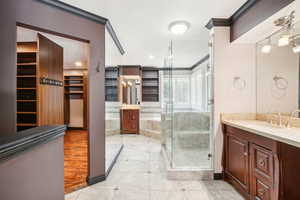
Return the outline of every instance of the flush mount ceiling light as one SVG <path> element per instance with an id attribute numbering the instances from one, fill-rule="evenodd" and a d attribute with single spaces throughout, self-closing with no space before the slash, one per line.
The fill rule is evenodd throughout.
<path id="1" fill-rule="evenodd" d="M 149 59 L 154 59 L 155 57 L 153 55 L 149 55 Z"/>
<path id="2" fill-rule="evenodd" d="M 188 22 L 184 21 L 176 21 L 172 22 L 169 26 L 169 31 L 170 31 L 175 35 L 182 35 L 190 28 L 190 24 Z"/>
<path id="3" fill-rule="evenodd" d="M 271 39 L 270 36 L 267 40 L 269 41 L 261 48 L 261 52 L 265 54 L 266 54 L 270 53 L 272 49 L 271 43 Z"/>

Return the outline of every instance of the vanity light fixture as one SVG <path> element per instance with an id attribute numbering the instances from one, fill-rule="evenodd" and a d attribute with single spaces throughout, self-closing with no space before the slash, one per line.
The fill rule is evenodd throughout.
<path id="1" fill-rule="evenodd" d="M 75 66 L 78 67 L 82 67 L 83 66 L 82 62 L 78 61 L 76 63 L 75 61 Z"/>
<path id="2" fill-rule="evenodd" d="M 289 45 L 290 41 L 290 34 L 286 33 L 282 35 L 281 35 L 280 39 L 278 41 L 278 46 L 281 47 Z"/>
<path id="3" fill-rule="evenodd" d="M 300 34 L 296 34 L 298 35 L 295 35 L 292 42 L 293 48 L 294 49 L 292 49 L 294 53 L 300 53 Z"/>
<path id="4" fill-rule="evenodd" d="M 190 23 L 189 23 L 185 21 L 176 21 L 172 22 L 169 26 L 169 31 L 170 31 L 175 35 L 183 35 L 190 27 Z"/>
<path id="5" fill-rule="evenodd" d="M 281 47 L 289 45 L 292 35 L 291 33 L 293 28 L 293 22 L 295 18 L 295 11 L 292 11 L 289 15 L 282 17 L 274 21 L 274 24 L 277 26 L 282 27 L 282 28 L 284 32 L 280 37 L 278 41 L 278 46 Z"/>
<path id="6" fill-rule="evenodd" d="M 121 82 L 124 87 L 127 87 L 127 83 L 124 81 Z"/>
<path id="7" fill-rule="evenodd" d="M 271 52 L 272 48 L 271 42 L 271 38 L 269 36 L 268 41 L 261 49 L 262 53 L 267 54 Z"/>

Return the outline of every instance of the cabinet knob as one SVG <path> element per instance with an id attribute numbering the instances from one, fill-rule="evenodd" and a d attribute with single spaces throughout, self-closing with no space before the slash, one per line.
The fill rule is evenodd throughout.
<path id="1" fill-rule="evenodd" d="M 244 152 L 244 156 L 248 156 L 248 152 Z"/>
<path id="2" fill-rule="evenodd" d="M 265 161 L 262 159 L 259 160 L 259 165 L 263 167 L 265 166 Z"/>

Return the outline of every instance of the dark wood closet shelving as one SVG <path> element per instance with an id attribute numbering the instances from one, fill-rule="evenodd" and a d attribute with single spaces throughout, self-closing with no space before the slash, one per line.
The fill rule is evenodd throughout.
<path id="1" fill-rule="evenodd" d="M 70 105 L 71 100 L 82 100 L 83 102 L 83 126 L 81 127 L 75 127 L 77 128 L 87 129 L 87 69 L 79 71 L 74 69 L 75 70 L 70 70 L 78 73 L 82 73 L 82 75 L 65 75 L 64 78 L 64 83 L 65 103 L 65 124 L 70 124 L 70 114 L 71 110 Z M 74 127 L 70 127 L 73 128 L 75 128 Z"/>
<path id="2" fill-rule="evenodd" d="M 159 100 L 159 70 L 155 68 L 149 67 L 143 67 L 142 70 L 142 101 L 147 102 L 158 102 Z"/>
<path id="3" fill-rule="evenodd" d="M 38 51 L 32 49 L 37 47 L 37 42 L 22 42 L 17 44 L 17 62 L 18 60 L 17 67 L 17 111 L 17 131 L 26 130 L 24 129 L 32 128 L 37 126 L 37 100 L 38 102 L 37 95 L 38 84 L 37 77 L 37 64 Z"/>
<path id="4" fill-rule="evenodd" d="M 46 83 L 41 83 L 40 79 L 47 78 L 57 81 L 63 81 L 63 48 L 58 45 L 44 36 L 38 33 L 36 41 L 28 42 L 17 42 L 17 60 L 16 64 L 17 68 L 17 72 L 16 76 L 17 82 L 16 90 L 17 94 L 16 106 L 17 104 L 16 115 L 17 121 L 16 125 L 18 131 L 24 130 L 38 126 L 64 124 L 63 113 L 63 101 L 64 91 L 63 87 L 56 85 L 50 85 Z M 39 52 L 43 52 L 43 54 L 39 54 Z"/>
<path id="5" fill-rule="evenodd" d="M 65 86 L 65 93 L 66 95 L 70 95 L 69 98 L 83 99 L 84 89 L 84 79 L 83 75 L 65 75 L 64 77 L 65 83 L 64 88 Z M 79 94 L 80 96 L 77 95 Z M 72 96 L 75 95 L 77 96 Z"/>
<path id="6" fill-rule="evenodd" d="M 105 70 L 105 101 L 113 102 L 117 102 L 118 100 L 118 81 L 119 71 L 117 67 L 107 67 Z"/>

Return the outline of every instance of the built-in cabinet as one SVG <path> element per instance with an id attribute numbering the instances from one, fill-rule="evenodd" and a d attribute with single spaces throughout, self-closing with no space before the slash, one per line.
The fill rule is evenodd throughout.
<path id="1" fill-rule="evenodd" d="M 118 100 L 118 80 L 119 72 L 118 67 L 107 67 L 105 70 L 105 101 L 112 102 L 117 102 Z"/>
<path id="2" fill-rule="evenodd" d="M 300 175 L 297 174 L 300 166 L 300 149 L 265 137 L 236 128 L 227 125 L 223 125 L 224 141 L 223 159 L 224 179 L 230 183 L 248 200 L 296 200 L 300 199 L 300 192 L 297 187 L 300 183 Z"/>
<path id="3" fill-rule="evenodd" d="M 42 125 L 64 124 L 63 107 L 63 48 L 39 33 L 36 41 L 28 42 L 17 42 L 17 94 L 17 130 L 19 131 Z"/>
<path id="4" fill-rule="evenodd" d="M 140 110 L 138 109 L 122 109 L 121 112 L 121 133 L 124 134 L 139 134 L 139 114 Z"/>
<path id="5" fill-rule="evenodd" d="M 76 69 L 70 70 L 71 69 L 66 70 L 65 68 L 64 83 L 65 92 L 64 109 L 64 115 L 65 123 L 68 127 L 69 128 L 80 128 L 87 129 L 87 71 L 86 69 L 80 70 Z"/>
<path id="6" fill-rule="evenodd" d="M 142 70 L 142 101 L 145 102 L 159 102 L 159 71 L 157 68 L 151 67 L 143 67 Z"/>

